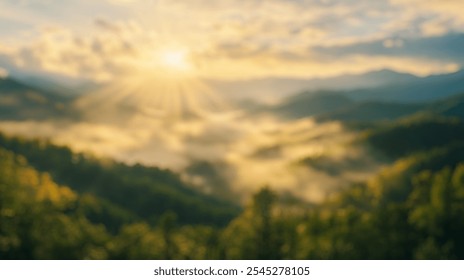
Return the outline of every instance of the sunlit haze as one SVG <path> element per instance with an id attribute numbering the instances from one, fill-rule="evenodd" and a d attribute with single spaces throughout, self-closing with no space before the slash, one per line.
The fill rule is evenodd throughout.
<path id="1" fill-rule="evenodd" d="M 358 136 L 343 120 L 369 121 L 367 113 L 383 121 L 383 115 L 375 115 L 391 110 L 397 115 L 385 117 L 394 119 L 415 113 L 422 104 L 439 99 L 430 89 L 449 89 L 439 93 L 447 98 L 460 89 L 459 75 L 442 80 L 456 82 L 451 87 L 444 83 L 431 86 L 440 76 L 427 81 L 426 86 L 417 86 L 422 77 L 455 73 L 464 66 L 464 1 L 370 0 L 146 0 L 20 0 L 0 1 L 0 81 L 9 77 L 25 85 L 5 82 L 8 94 L 16 87 L 24 95 L 1 95 L 0 103 L 7 117 L 0 121 L 0 131 L 28 136 L 45 137 L 74 149 L 130 163 L 140 163 L 172 169 L 207 193 L 221 192 L 213 187 L 227 189 L 226 195 L 242 202 L 263 185 L 270 184 L 281 192 L 287 192 L 309 201 L 322 201 L 328 191 L 375 174 L 383 166 L 364 147 L 352 147 Z M 355 90 L 381 88 L 370 96 L 368 91 L 356 96 Z M 322 167 L 306 164 L 317 159 L 324 161 Z M 324 89 L 322 96 L 310 94 Z M 296 96 L 303 91 L 311 92 L 306 96 Z"/>

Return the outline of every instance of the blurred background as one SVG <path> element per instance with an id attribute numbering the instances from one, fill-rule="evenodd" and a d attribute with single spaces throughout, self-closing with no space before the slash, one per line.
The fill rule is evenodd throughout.
<path id="1" fill-rule="evenodd" d="M 0 225 L 0 259 L 462 259 L 464 255 L 464 127 L 464 21 L 462 1 L 368 0 L 241 0 L 237 1 L 173 0 L 83 0 L 5 0 L 0 2 Z"/>

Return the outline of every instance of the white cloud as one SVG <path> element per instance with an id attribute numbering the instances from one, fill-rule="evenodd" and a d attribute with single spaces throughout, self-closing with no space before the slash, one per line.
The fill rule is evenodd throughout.
<path id="1" fill-rule="evenodd" d="M 462 31 L 462 16 L 456 12 L 461 6 L 461 1 L 416 1 L 412 0 L 376 1 L 359 0 L 341 1 L 294 0 L 244 1 L 221 0 L 217 1 L 195 0 L 174 0 L 140 1 L 120 0 L 91 2 L 86 0 L 88 7 L 75 0 L 69 0 L 67 6 L 54 2 L 48 5 L 58 14 L 69 14 L 70 22 L 51 15 L 47 23 L 37 20 L 38 24 L 19 40 L 18 37 L 5 37 L 9 47 L 18 50 L 7 56 L 25 70 L 42 71 L 75 77 L 106 80 L 149 61 L 157 49 L 173 46 L 180 46 L 188 51 L 196 72 L 200 77 L 239 79 L 270 76 L 326 76 L 349 72 L 365 71 L 392 66 L 399 70 L 410 70 L 414 73 L 431 73 L 450 68 L 450 62 L 400 55 L 392 57 L 392 62 L 386 61 L 383 53 L 357 54 L 356 58 L 318 53 L 315 49 L 377 41 L 383 42 L 384 46 L 401 52 L 403 39 L 436 36 L 443 36 L 452 31 Z M 14 10 L 17 18 L 33 13 L 38 3 L 27 5 L 23 15 L 13 4 L 7 7 Z M 44 18 L 43 3 L 40 10 L 35 17 Z M 54 26 L 55 30 L 48 30 L 42 26 Z M 417 62 L 418 66 L 406 65 L 411 62 Z M 363 65 L 352 65 L 353 60 Z M 70 13 L 71 6 L 76 12 Z"/>
<path id="2" fill-rule="evenodd" d="M 415 19 L 423 35 L 428 36 L 432 36 L 441 35 L 451 31 L 452 32 L 464 32 L 464 16 L 462 12 L 464 9 L 464 2 L 460 0 L 432 0 L 428 1 L 412 0 L 391 0 L 391 3 L 396 7 L 400 8 L 403 12 L 403 14 L 409 14 L 411 19 L 411 24 Z"/>
<path id="3" fill-rule="evenodd" d="M 106 80 L 113 77 L 115 73 L 129 71 L 134 63 L 153 46 L 153 42 L 148 42 L 140 29 L 134 22 L 111 22 L 99 19 L 95 23 L 101 30 L 88 36 L 80 36 L 69 29 L 59 26 L 46 26 L 41 28 L 38 36 L 29 42 L 20 44 L 15 48 L 9 48 L 9 53 L 4 52 L 4 55 L 8 56 L 11 62 L 21 69 L 38 72 L 43 71 L 76 78 L 82 78 L 96 80 Z"/>

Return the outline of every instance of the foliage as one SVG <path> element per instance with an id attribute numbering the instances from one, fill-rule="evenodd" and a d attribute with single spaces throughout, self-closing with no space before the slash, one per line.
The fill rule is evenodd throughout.
<path id="1" fill-rule="evenodd" d="M 266 186 L 255 194 L 241 213 L 230 204 L 196 192 L 170 171 L 138 165 L 130 166 L 108 160 L 104 161 L 38 140 L 34 141 L 0 136 L 0 258 L 5 259 L 464 259 L 464 146 L 461 135 L 462 122 L 454 119 L 432 119 L 416 117 L 377 128 L 371 128 L 363 139 L 390 157 L 393 162 L 370 180 L 354 184 L 330 197 L 321 204 L 308 206 L 296 201 L 287 200 Z M 426 133 L 431 128 L 434 134 Z"/>
<path id="2" fill-rule="evenodd" d="M 91 194 L 98 199 L 98 202 L 92 201 L 84 196 L 81 201 L 82 211 L 88 212 L 89 218 L 95 222 L 102 222 L 113 231 L 127 222 L 139 220 L 144 220 L 153 225 L 157 223 L 160 216 L 167 211 L 173 211 L 177 214 L 180 223 L 220 225 L 224 225 L 239 212 L 239 208 L 233 204 L 200 193 L 180 179 L 178 175 L 170 171 L 138 164 L 131 166 L 110 160 L 103 160 L 83 154 L 73 153 L 69 148 L 57 146 L 42 140 L 29 140 L 7 137 L 0 134 L 0 146 L 5 148 L 24 157 L 37 171 L 49 173 L 55 181 L 68 186 L 80 194 Z"/>
<path id="3" fill-rule="evenodd" d="M 396 158 L 423 151 L 427 151 L 431 149 L 460 142 L 464 139 L 464 123 L 461 119 L 448 118 L 425 114 L 420 114 L 403 119 L 397 122 L 392 122 L 374 129 L 369 130 L 361 137 L 361 141 L 373 147 L 389 158 Z"/>

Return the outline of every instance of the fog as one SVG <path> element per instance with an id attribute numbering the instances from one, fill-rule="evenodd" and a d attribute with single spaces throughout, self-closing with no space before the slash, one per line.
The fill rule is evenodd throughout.
<path id="1" fill-rule="evenodd" d="M 318 123 L 311 119 L 304 119 L 292 121 L 283 121 L 271 116 L 250 116 L 242 112 L 232 110 L 221 113 L 210 114 L 201 118 L 181 119 L 155 119 L 142 114 L 136 114 L 124 123 L 110 122 L 10 121 L 0 122 L 0 129 L 8 134 L 46 138 L 57 144 L 69 146 L 76 151 L 90 153 L 100 157 L 108 157 L 131 164 L 138 163 L 172 169 L 180 173 L 184 179 L 192 182 L 205 192 L 242 201 L 259 188 L 267 184 L 275 190 L 292 194 L 306 201 L 318 202 L 332 191 L 348 186 L 350 182 L 366 179 L 381 166 L 361 147 L 350 144 L 357 136 L 338 122 Z"/>
<path id="2" fill-rule="evenodd" d="M 180 81 L 176 79 L 153 80 L 150 76 L 138 74 L 83 96 L 74 102 L 72 111 L 79 112 L 80 118 L 40 121 L 0 121 L 0 130 L 13 135 L 46 138 L 57 144 L 70 146 L 74 150 L 129 163 L 139 163 L 171 169 L 180 173 L 183 178 L 193 183 L 202 191 L 237 201 L 243 201 L 259 188 L 267 185 L 276 190 L 294 195 L 306 201 L 319 201 L 332 191 L 348 186 L 351 182 L 365 179 L 379 168 L 380 164 L 361 147 L 352 144 L 357 134 L 337 122 L 318 123 L 312 119 L 284 120 L 267 112 L 252 113 L 232 105 L 231 101 L 225 100 L 196 79 L 186 77 Z"/>

